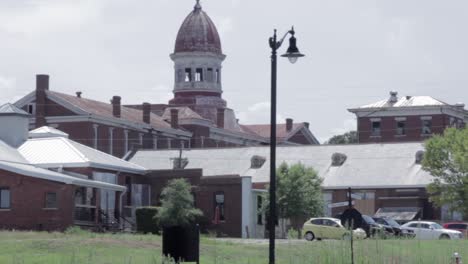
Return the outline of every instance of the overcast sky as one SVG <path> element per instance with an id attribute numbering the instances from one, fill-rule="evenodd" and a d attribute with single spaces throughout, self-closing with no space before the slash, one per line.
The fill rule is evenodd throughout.
<path id="1" fill-rule="evenodd" d="M 281 118 L 292 117 L 295 121 L 310 122 L 312 132 L 322 141 L 334 134 L 355 128 L 355 118 L 347 109 L 387 98 L 389 90 L 396 90 L 401 95 L 429 95 L 449 103 L 468 102 L 468 36 L 465 31 L 468 24 L 468 0 L 290 0 L 286 1 L 272 0 L 202 0 L 203 9 L 208 13 L 218 28 L 226 57 L 223 70 L 223 97 L 236 112 L 242 123 L 269 123 L 270 51 L 267 40 L 276 27 L 281 35 L 295 24 L 299 49 L 308 56 L 293 65 L 283 58 L 278 63 L 278 110 Z M 13 102 L 34 89 L 36 73 L 51 74 L 51 90 L 73 94 L 79 90 L 86 97 L 108 102 L 113 95 L 121 95 L 124 104 L 148 102 L 165 104 L 171 97 L 173 82 L 173 65 L 169 55 L 173 50 L 177 32 L 183 20 L 193 8 L 195 0 L 0 0 L 0 103 Z"/>

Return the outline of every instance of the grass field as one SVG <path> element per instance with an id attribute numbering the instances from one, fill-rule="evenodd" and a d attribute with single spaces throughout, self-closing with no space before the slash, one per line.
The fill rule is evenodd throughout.
<path id="1" fill-rule="evenodd" d="M 56 264 L 60 263 L 87 264 L 158 264 L 165 263 L 161 255 L 161 237 L 152 235 L 108 234 L 97 234 L 85 232 L 63 233 L 29 232 L 0 232 L 0 264 Z M 452 252 L 459 252 L 466 262 L 468 260 L 468 240 L 456 241 L 374 240 L 355 241 L 355 263 L 389 263 L 393 264 L 404 263 L 451 263 Z M 340 263 L 350 263 L 350 249 L 349 241 L 318 241 L 310 242 L 292 240 L 279 242 L 277 249 L 277 263 L 281 264 Z M 267 263 L 268 255 L 268 244 L 255 241 L 221 240 L 203 237 L 201 243 L 201 264 L 262 264 Z"/>

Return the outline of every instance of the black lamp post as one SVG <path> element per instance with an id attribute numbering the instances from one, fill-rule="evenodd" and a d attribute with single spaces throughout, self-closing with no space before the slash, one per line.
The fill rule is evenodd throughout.
<path id="1" fill-rule="evenodd" d="M 275 264 L 275 233 L 276 211 L 276 106 L 277 68 L 277 51 L 281 46 L 287 35 L 290 34 L 291 36 L 289 40 L 290 45 L 286 53 L 281 57 L 287 57 L 291 63 L 295 63 L 299 57 L 303 57 L 304 55 L 300 53 L 296 45 L 296 41 L 294 27 L 283 36 L 281 40 L 277 40 L 276 28 L 274 31 L 274 35 L 269 39 L 269 43 L 272 50 L 271 61 L 271 105 L 270 150 L 270 191 L 269 189 L 270 199 L 268 228 L 269 234 L 269 264 Z"/>

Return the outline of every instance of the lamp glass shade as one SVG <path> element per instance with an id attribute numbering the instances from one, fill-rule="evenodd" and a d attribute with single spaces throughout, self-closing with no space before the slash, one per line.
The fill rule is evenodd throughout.
<path id="1" fill-rule="evenodd" d="M 299 57 L 304 57 L 305 55 L 300 53 L 297 47 L 296 43 L 296 39 L 294 36 L 290 36 L 292 37 L 289 40 L 290 44 L 288 50 L 287 48 L 287 52 L 284 54 L 280 56 L 285 57 L 287 57 L 291 63 L 296 63 Z"/>

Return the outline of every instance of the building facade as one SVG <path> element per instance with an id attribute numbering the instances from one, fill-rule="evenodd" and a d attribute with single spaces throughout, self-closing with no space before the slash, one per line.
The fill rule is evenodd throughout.
<path id="1" fill-rule="evenodd" d="M 391 92 L 389 99 L 347 110 L 355 114 L 357 118 L 357 126 L 358 138 L 360 143 L 379 142 L 400 142 L 423 141 L 435 134 L 442 134 L 447 127 L 465 128 L 468 118 L 468 112 L 465 108 L 465 105 L 461 103 L 451 105 L 428 96 L 410 96 L 398 97 L 397 92 Z"/>

